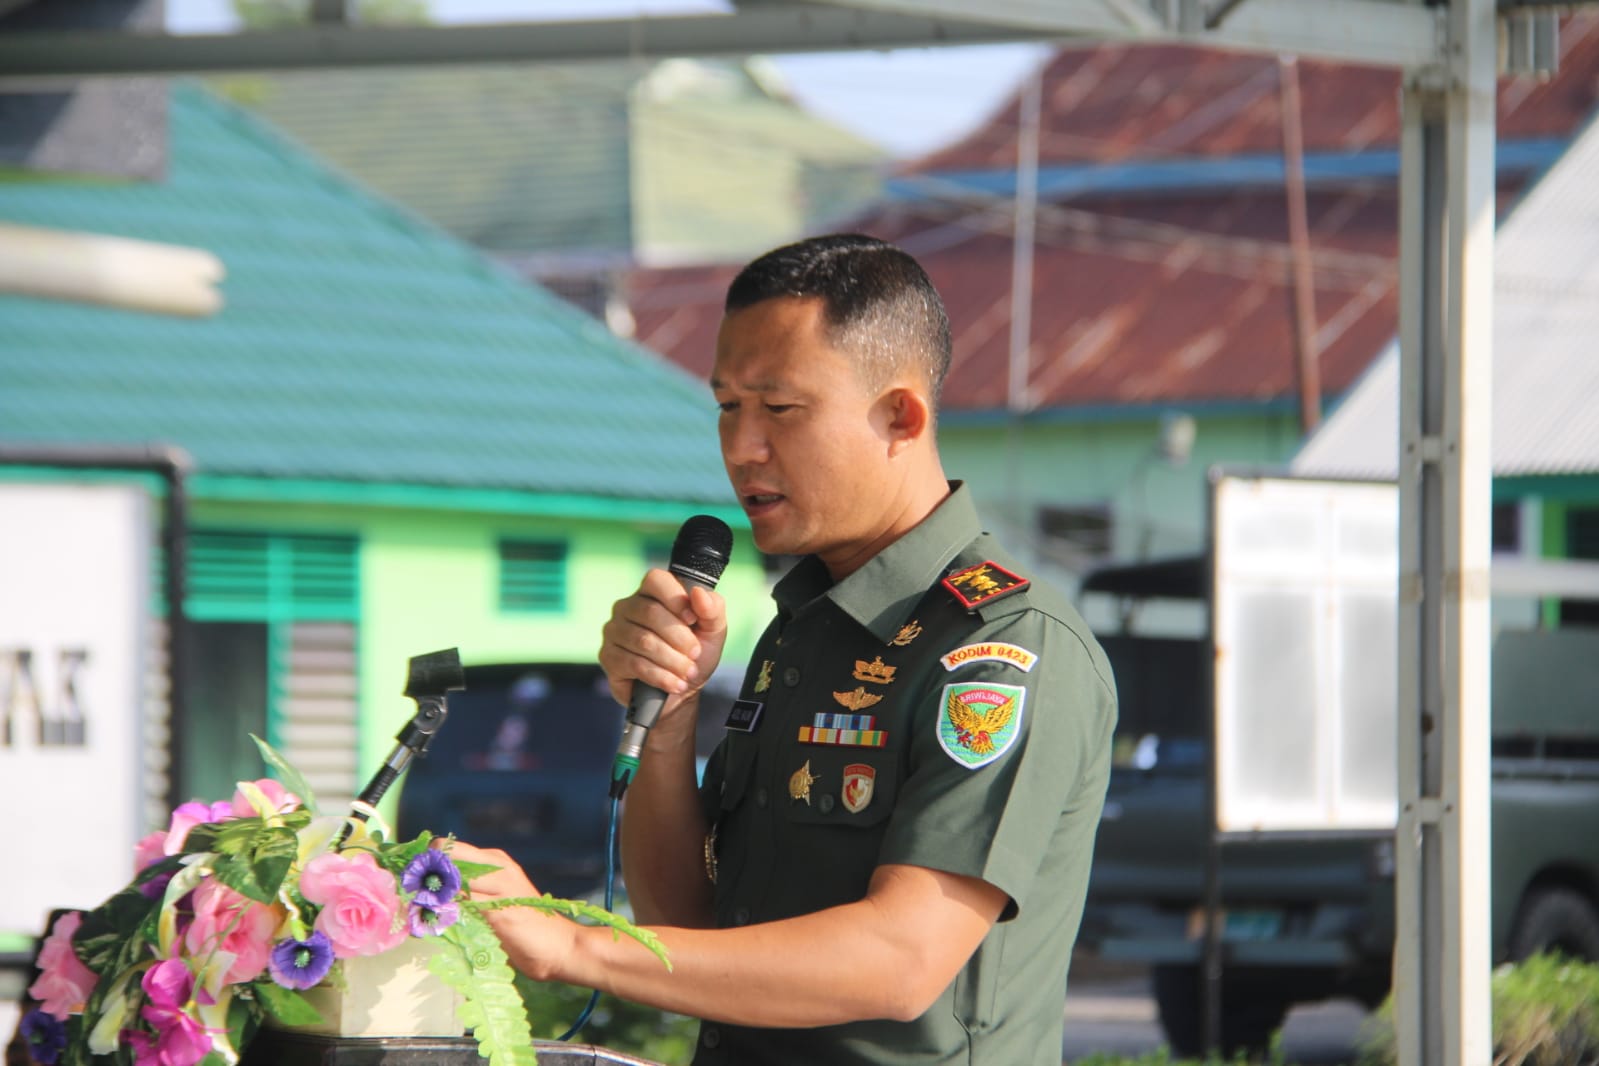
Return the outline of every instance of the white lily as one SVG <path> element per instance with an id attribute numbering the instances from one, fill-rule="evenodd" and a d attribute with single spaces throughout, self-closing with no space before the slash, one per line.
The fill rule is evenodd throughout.
<path id="1" fill-rule="evenodd" d="M 88 1050 L 96 1055 L 111 1054 L 118 1047 L 118 1037 L 132 1009 L 134 998 L 128 994 L 127 987 L 132 980 L 140 975 L 147 966 L 125 970 L 109 988 L 101 1006 L 101 1015 L 88 1036 Z"/>
<path id="2" fill-rule="evenodd" d="M 177 937 L 177 912 L 176 903 L 185 895 L 197 887 L 203 879 L 212 872 L 210 864 L 217 858 L 216 853 L 199 853 L 183 857 L 184 868 L 178 871 L 168 884 L 162 903 L 158 927 L 160 950 L 162 957 L 171 957 L 173 945 Z"/>

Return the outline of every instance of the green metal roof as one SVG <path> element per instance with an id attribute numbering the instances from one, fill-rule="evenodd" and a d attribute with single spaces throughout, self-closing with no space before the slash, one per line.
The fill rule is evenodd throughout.
<path id="1" fill-rule="evenodd" d="M 189 450 L 202 474 L 505 489 L 643 499 L 726 501 L 731 497 L 717 452 L 713 405 L 705 386 L 648 352 L 619 340 L 584 313 L 514 278 L 453 238 L 352 186 L 251 117 L 195 86 L 179 84 L 171 92 L 169 177 L 163 183 L 94 184 L 21 178 L 0 186 L 0 218 L 23 224 L 125 236 L 207 248 L 225 263 L 224 310 L 210 319 L 190 320 L 0 294 L 0 440 L 12 442 L 175 443 Z"/>

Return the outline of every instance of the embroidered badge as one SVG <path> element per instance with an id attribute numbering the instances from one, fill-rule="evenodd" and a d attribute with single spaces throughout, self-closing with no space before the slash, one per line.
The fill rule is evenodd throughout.
<path id="1" fill-rule="evenodd" d="M 757 694 L 766 692 L 770 687 L 772 679 L 772 669 L 774 664 L 772 660 L 763 660 L 753 690 Z"/>
<path id="2" fill-rule="evenodd" d="M 956 598 L 968 610 L 1003 595 L 1026 587 L 1029 581 L 991 561 L 987 561 L 946 576 L 942 583 Z"/>
<path id="3" fill-rule="evenodd" d="M 882 700 L 883 696 L 866 692 L 863 686 L 849 692 L 834 692 L 833 697 L 839 704 L 852 711 L 858 711 L 863 710 L 876 704 Z"/>
<path id="4" fill-rule="evenodd" d="M 972 770 L 996 760 L 1011 746 L 1019 732 L 1026 690 L 1022 687 L 983 682 L 950 684 L 944 687 L 943 708 L 938 720 L 938 739 L 945 751 L 957 762 Z"/>
<path id="5" fill-rule="evenodd" d="M 725 724 L 726 729 L 748 733 L 753 733 L 758 727 L 764 704 L 758 701 L 744 700 L 736 700 L 732 706 Z"/>
<path id="6" fill-rule="evenodd" d="M 897 646 L 907 646 L 923 632 L 917 620 L 913 620 L 901 628 L 898 633 L 889 643 Z"/>
<path id="7" fill-rule="evenodd" d="M 897 667 L 885 665 L 879 655 L 869 663 L 863 660 L 856 660 L 853 675 L 855 679 L 866 682 L 885 685 L 893 682 Z"/>
<path id="8" fill-rule="evenodd" d="M 810 763 L 808 759 L 804 765 L 793 773 L 790 778 L 788 787 L 791 800 L 797 801 L 802 800 L 809 806 L 811 801 L 810 797 L 812 785 L 820 780 L 819 776 L 810 774 Z"/>
<path id="9" fill-rule="evenodd" d="M 964 664 L 980 661 L 1001 661 L 1016 666 L 1025 672 L 1030 672 L 1037 659 L 1037 654 L 1013 644 L 998 642 L 983 642 L 960 647 L 941 657 L 940 661 L 947 670 L 951 671 Z"/>
<path id="10" fill-rule="evenodd" d="M 886 740 L 886 731 L 876 729 L 876 718 L 870 715 L 851 715 L 820 713 L 814 715 L 812 724 L 799 727 L 798 740 L 803 743 L 866 747 L 882 747 Z"/>
<path id="11" fill-rule="evenodd" d="M 842 799 L 845 808 L 852 813 L 861 813 L 869 804 L 873 796 L 875 779 L 875 768 L 866 764 L 849 764 L 844 767 L 843 774 Z"/>

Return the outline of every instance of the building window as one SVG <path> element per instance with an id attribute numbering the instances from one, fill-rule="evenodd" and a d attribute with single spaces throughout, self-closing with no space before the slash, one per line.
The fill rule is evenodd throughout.
<path id="1" fill-rule="evenodd" d="M 1494 553 L 1503 554 L 1519 554 L 1521 550 L 1521 503 L 1517 501 L 1495 503 L 1492 508 L 1492 517 L 1491 548 Z"/>
<path id="2" fill-rule="evenodd" d="M 1583 560 L 1599 560 L 1599 507 L 1570 507 L 1566 514 L 1566 554 L 1568 558 Z M 1562 625 L 1599 625 L 1599 601 L 1568 599 L 1560 601 L 1559 620 Z"/>
<path id="3" fill-rule="evenodd" d="M 1110 507 L 1103 505 L 1083 506 L 1048 506 L 1040 508 L 1037 516 L 1040 553 L 1050 561 L 1072 570 L 1083 570 L 1110 557 L 1113 546 L 1113 524 Z"/>
<path id="4" fill-rule="evenodd" d="M 560 612 L 566 609 L 566 576 L 568 549 L 565 541 L 505 540 L 499 543 L 500 569 L 500 609 L 509 612 Z"/>

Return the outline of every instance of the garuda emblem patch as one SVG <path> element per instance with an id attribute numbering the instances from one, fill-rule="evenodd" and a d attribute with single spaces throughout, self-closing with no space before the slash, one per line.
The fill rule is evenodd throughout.
<path id="1" fill-rule="evenodd" d="M 983 682 L 950 684 L 944 688 L 941 712 L 938 719 L 939 741 L 944 750 L 957 762 L 971 770 L 996 760 L 1011 746 L 1019 733 L 1026 691 L 1024 687 Z"/>

